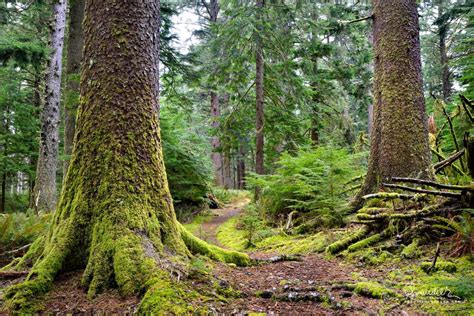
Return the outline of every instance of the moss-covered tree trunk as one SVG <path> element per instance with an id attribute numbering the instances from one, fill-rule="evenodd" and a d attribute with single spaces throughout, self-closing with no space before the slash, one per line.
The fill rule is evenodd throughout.
<path id="1" fill-rule="evenodd" d="M 34 255 L 33 250 L 42 254 L 34 264 L 27 281 L 9 289 L 6 295 L 8 306 L 14 310 L 24 310 L 30 307 L 31 299 L 49 290 L 57 274 L 63 271 L 85 268 L 83 282 L 90 297 L 110 287 L 117 287 L 123 295 L 135 294 L 150 289 L 170 274 L 162 271 L 168 267 L 173 270 L 182 258 L 186 258 L 194 251 L 218 260 L 240 264 L 248 263 L 248 256 L 210 246 L 191 235 L 177 222 L 167 182 L 158 123 L 158 100 L 159 2 L 155 0 L 129 1 L 125 0 L 109 1 L 87 0 L 85 9 L 84 32 L 85 36 L 84 57 L 81 80 L 81 100 L 76 123 L 76 135 L 72 157 L 57 210 L 48 236 L 34 244 L 26 257 Z M 151 299 L 148 293 L 144 299 Z"/>
<path id="2" fill-rule="evenodd" d="M 422 178 L 430 177 L 430 154 L 428 139 L 427 123 L 422 85 L 419 30 L 416 0 L 373 0 L 374 80 L 374 91 L 373 130 L 371 134 L 371 146 L 369 167 L 365 183 L 361 194 L 366 194 L 378 189 L 382 180 L 386 181 L 395 176 L 401 177 L 410 176 Z"/>
<path id="3" fill-rule="evenodd" d="M 63 167 L 63 175 L 66 176 L 69 164 L 69 158 L 72 152 L 75 129 L 76 112 L 78 107 L 79 99 L 79 88 L 80 72 L 84 39 L 82 24 L 84 17 L 84 12 L 85 0 L 71 0 L 69 14 L 69 31 L 67 43 L 67 58 L 65 102 L 64 109 L 64 155 L 66 155 Z"/>

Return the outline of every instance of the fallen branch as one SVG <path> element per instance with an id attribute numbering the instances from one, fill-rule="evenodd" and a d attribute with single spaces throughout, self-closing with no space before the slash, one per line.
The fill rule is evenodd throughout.
<path id="1" fill-rule="evenodd" d="M 472 106 L 468 100 L 462 95 L 460 95 L 462 105 L 469 118 L 472 124 L 473 122 L 474 124 L 474 118 L 469 109 L 468 106 Z"/>
<path id="2" fill-rule="evenodd" d="M 428 180 L 425 180 L 413 178 L 391 177 L 391 181 L 396 182 L 402 182 L 420 184 L 442 189 L 459 190 L 463 191 L 465 190 L 470 191 L 474 191 L 474 186 L 463 186 L 455 185 L 443 184 Z"/>
<path id="3" fill-rule="evenodd" d="M 465 151 L 464 147 L 463 149 L 457 152 L 446 159 L 442 161 L 437 163 L 433 166 L 435 170 L 435 173 L 437 173 L 446 167 L 452 164 L 453 163 L 463 155 Z"/>
<path id="4" fill-rule="evenodd" d="M 434 258 L 432 264 L 427 270 L 427 274 L 431 274 L 429 273 L 435 268 L 437 259 L 440 253 L 440 244 L 438 241 L 437 246 Z"/>
<path id="5" fill-rule="evenodd" d="M 435 195 L 453 198 L 457 199 L 462 197 L 462 193 L 457 193 L 442 191 L 435 191 L 423 189 L 414 188 L 400 185 L 383 183 L 383 186 L 389 188 L 399 189 L 412 192 L 429 194 L 431 195 Z"/>
<path id="6" fill-rule="evenodd" d="M 454 130 L 453 124 L 451 119 L 447 112 L 443 104 L 442 103 L 442 108 L 443 112 L 447 118 L 450 129 L 450 132 L 452 136 L 456 149 L 459 153 L 460 149 L 459 146 Z M 462 155 L 458 158 L 460 158 L 460 163 L 463 170 L 465 169 L 462 159 Z"/>
<path id="7" fill-rule="evenodd" d="M 418 199 L 424 197 L 423 195 L 417 194 L 413 195 L 407 194 L 402 194 L 391 192 L 378 192 L 380 193 L 375 193 L 366 195 L 362 197 L 365 200 L 371 199 L 378 198 L 386 200 L 400 199 L 407 200 L 414 199 Z"/>

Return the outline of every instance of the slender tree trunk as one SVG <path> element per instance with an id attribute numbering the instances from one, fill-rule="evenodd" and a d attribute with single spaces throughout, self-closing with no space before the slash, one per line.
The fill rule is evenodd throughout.
<path id="1" fill-rule="evenodd" d="M 64 36 L 66 19 L 67 4 L 67 0 L 57 0 L 53 6 L 54 18 L 51 39 L 51 55 L 47 71 L 45 86 L 45 100 L 42 111 L 41 119 L 40 152 L 38 161 L 34 193 L 35 203 L 35 210 L 40 210 L 53 211 L 56 207 L 57 198 L 56 175 L 58 164 L 59 121 L 60 89 L 62 70 L 62 57 Z"/>
<path id="2" fill-rule="evenodd" d="M 211 142 L 213 150 L 211 157 L 212 159 L 214 170 L 214 180 L 216 185 L 220 186 L 224 186 L 223 171 L 222 172 L 223 165 L 223 161 L 222 152 L 220 152 L 221 143 L 219 135 L 212 136 Z M 219 128 L 220 110 L 219 97 L 217 93 L 212 90 L 210 94 L 211 100 L 211 108 L 212 124 L 212 128 L 217 131 Z M 218 14 L 220 9 L 217 0 L 212 0 L 206 5 L 209 13 L 209 18 L 211 23 L 214 24 L 217 22 Z M 218 58 L 218 53 L 214 52 L 214 58 Z"/>
<path id="3" fill-rule="evenodd" d="M 224 151 L 223 156 L 223 182 L 224 188 L 228 189 L 232 189 L 233 187 L 232 170 L 231 159 L 230 148 L 226 148 Z"/>
<path id="4" fill-rule="evenodd" d="M 237 162 L 237 189 L 245 189 L 245 175 L 246 171 L 245 162 L 246 150 L 245 145 L 242 140 L 239 146 L 239 152 Z"/>
<path id="5" fill-rule="evenodd" d="M 417 5 L 415 0 L 373 0 L 374 28 L 374 94 L 375 100 L 374 107 L 373 130 L 371 137 L 371 147 L 368 174 L 361 195 L 369 193 L 378 189 L 382 181 L 388 181 L 392 176 L 405 177 L 409 176 L 425 178 L 430 178 L 430 153 L 422 83 L 419 33 Z"/>
<path id="6" fill-rule="evenodd" d="M 222 187 L 224 183 L 222 174 L 222 170 L 223 166 L 222 157 L 220 137 L 217 135 L 213 136 L 211 141 L 213 153 L 212 151 L 212 157 L 214 172 L 215 184 Z M 220 109 L 219 102 L 219 97 L 215 92 L 211 92 L 211 108 L 212 122 L 212 126 L 215 130 L 219 130 Z"/>
<path id="7" fill-rule="evenodd" d="M 76 140 L 57 211 L 48 235 L 38 240 L 26 255 L 29 259 L 39 251 L 27 281 L 9 289 L 5 295 L 10 310 L 22 312 L 31 308 L 30 302 L 49 290 L 57 274 L 63 271 L 85 268 L 82 281 L 90 297 L 110 287 L 115 287 L 124 296 L 146 293 L 138 309 L 139 314 L 187 313 L 186 305 L 180 294 L 185 291 L 170 279 L 171 271 L 185 271 L 180 262 L 185 263 L 192 252 L 203 254 L 221 261 L 248 264 L 248 256 L 211 246 L 191 235 L 177 222 L 169 189 L 163 158 L 159 128 L 158 107 L 159 2 L 155 0 L 130 1 L 126 0 L 104 1 L 86 0 L 84 30 L 85 37 L 84 60 L 81 76 L 81 100 L 76 123 Z"/>
<path id="8" fill-rule="evenodd" d="M 451 75 L 449 67 L 449 61 L 447 53 L 446 40 L 447 35 L 449 26 L 447 22 L 445 22 L 440 25 L 438 30 L 439 42 L 440 53 L 441 73 L 442 88 L 443 98 L 444 102 L 450 102 L 452 92 Z M 442 0 L 438 7 L 438 17 L 442 16 L 444 12 L 444 4 Z"/>
<path id="9" fill-rule="evenodd" d="M 263 33 L 263 26 L 259 26 L 259 34 L 257 34 L 256 53 L 256 104 L 256 142 L 255 165 L 255 170 L 257 174 L 261 175 L 265 173 L 264 166 L 264 69 L 263 46 L 262 31 Z M 258 12 L 257 13 L 261 23 L 263 23 L 262 12 L 265 2 L 264 0 L 257 0 L 256 4 Z M 257 187 L 255 191 L 256 200 L 258 199 L 260 192 L 260 188 Z"/>
<path id="10" fill-rule="evenodd" d="M 40 71 L 39 67 L 34 69 L 34 77 L 33 92 L 32 101 L 36 111 L 36 113 L 40 113 L 41 103 L 41 84 L 42 76 L 40 75 L 41 71 Z M 29 205 L 28 203 L 30 209 L 35 209 L 35 201 L 34 196 L 35 180 L 36 176 L 35 175 L 29 175 Z M 29 161 L 30 167 L 33 171 L 37 168 L 38 162 L 38 152 L 30 154 Z"/>
<path id="11" fill-rule="evenodd" d="M 64 155 L 66 155 L 63 167 L 63 177 L 66 177 L 70 156 L 72 152 L 75 129 L 76 112 L 79 104 L 79 92 L 80 71 L 84 41 L 84 36 L 82 27 L 82 23 L 84 18 L 84 12 L 85 0 L 70 0 L 69 25 L 69 32 L 67 46 L 67 58 L 65 102 L 64 107 Z"/>

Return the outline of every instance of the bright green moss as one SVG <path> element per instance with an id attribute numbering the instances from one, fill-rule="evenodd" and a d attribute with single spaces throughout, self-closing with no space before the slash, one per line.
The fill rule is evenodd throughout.
<path id="1" fill-rule="evenodd" d="M 365 248 L 378 242 L 382 239 L 381 234 L 375 234 L 367 238 L 361 240 L 349 246 L 347 250 L 350 252 L 352 252 L 360 249 Z"/>
<path id="2" fill-rule="evenodd" d="M 208 257 L 212 259 L 220 261 L 226 263 L 234 263 L 240 266 L 248 266 L 251 262 L 250 258 L 246 254 L 232 250 L 228 250 L 209 244 L 202 240 L 196 237 L 187 231 L 182 225 L 178 223 L 181 231 L 181 235 L 184 242 L 190 251 L 194 254 L 200 254 Z"/>
<path id="3" fill-rule="evenodd" d="M 416 237 L 415 239 L 413 239 L 411 243 L 405 247 L 404 248 L 401 253 L 401 257 L 406 258 L 410 259 L 419 257 L 421 254 L 421 252 L 418 246 L 419 241 Z"/>
<path id="4" fill-rule="evenodd" d="M 396 292 L 381 285 L 381 284 L 373 282 L 360 282 L 348 285 L 347 287 L 352 290 L 356 293 L 363 296 L 380 299 L 391 296 L 396 296 L 397 294 Z"/>
<path id="5" fill-rule="evenodd" d="M 455 263 L 443 261 L 437 261 L 435 267 L 430 271 L 432 272 L 441 271 L 445 271 L 451 273 L 457 272 L 457 268 Z M 432 263 L 430 262 L 422 262 L 420 266 L 420 267 L 424 272 L 428 272 L 432 265 Z"/>
<path id="6" fill-rule="evenodd" d="M 366 227 L 360 229 L 355 232 L 351 233 L 345 237 L 331 244 L 326 248 L 326 252 L 331 253 L 329 254 L 334 254 L 346 248 L 351 244 L 359 240 L 369 233 L 369 229 Z"/>

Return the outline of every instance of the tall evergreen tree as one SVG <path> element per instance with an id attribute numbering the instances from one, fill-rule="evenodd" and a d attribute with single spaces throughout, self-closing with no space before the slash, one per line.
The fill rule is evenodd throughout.
<path id="1" fill-rule="evenodd" d="M 393 0 L 387 1 L 373 0 L 374 77 L 374 98 L 373 131 L 371 135 L 371 147 L 368 173 L 361 193 L 366 194 L 379 188 L 382 181 L 386 181 L 393 177 L 413 176 L 423 178 L 430 178 L 430 169 L 431 157 L 428 142 L 427 123 L 422 83 L 419 31 L 417 5 L 415 0 Z"/>
<path id="2" fill-rule="evenodd" d="M 51 211 L 55 209 L 57 201 L 57 193 L 56 176 L 58 164 L 59 128 L 61 81 L 62 69 L 62 55 L 66 22 L 67 0 L 59 0 L 54 3 L 53 8 L 54 19 L 52 28 L 51 39 L 51 52 L 45 84 L 45 90 L 44 101 L 41 118 L 40 151 L 37 168 L 34 192 L 34 207 L 38 210 L 44 210 Z"/>
<path id="3" fill-rule="evenodd" d="M 88 0 L 85 7 L 84 32 L 85 36 L 84 63 L 81 74 L 81 102 L 76 123 L 76 139 L 60 202 L 47 238 L 37 240 L 26 256 L 37 258 L 26 281 L 10 288 L 6 294 L 7 303 L 11 310 L 28 311 L 32 299 L 48 291 L 59 271 L 84 268 L 83 283 L 90 297 L 114 285 L 125 296 L 149 290 L 141 305 L 148 313 L 163 312 L 163 297 L 153 299 L 154 286 L 168 280 L 169 274 L 163 271 L 168 262 L 178 264 L 194 251 L 222 261 L 248 264 L 248 256 L 208 245 L 190 234 L 177 222 L 168 185 L 163 159 L 158 114 L 159 2 L 155 0 L 133 1 L 98 1 Z"/>

